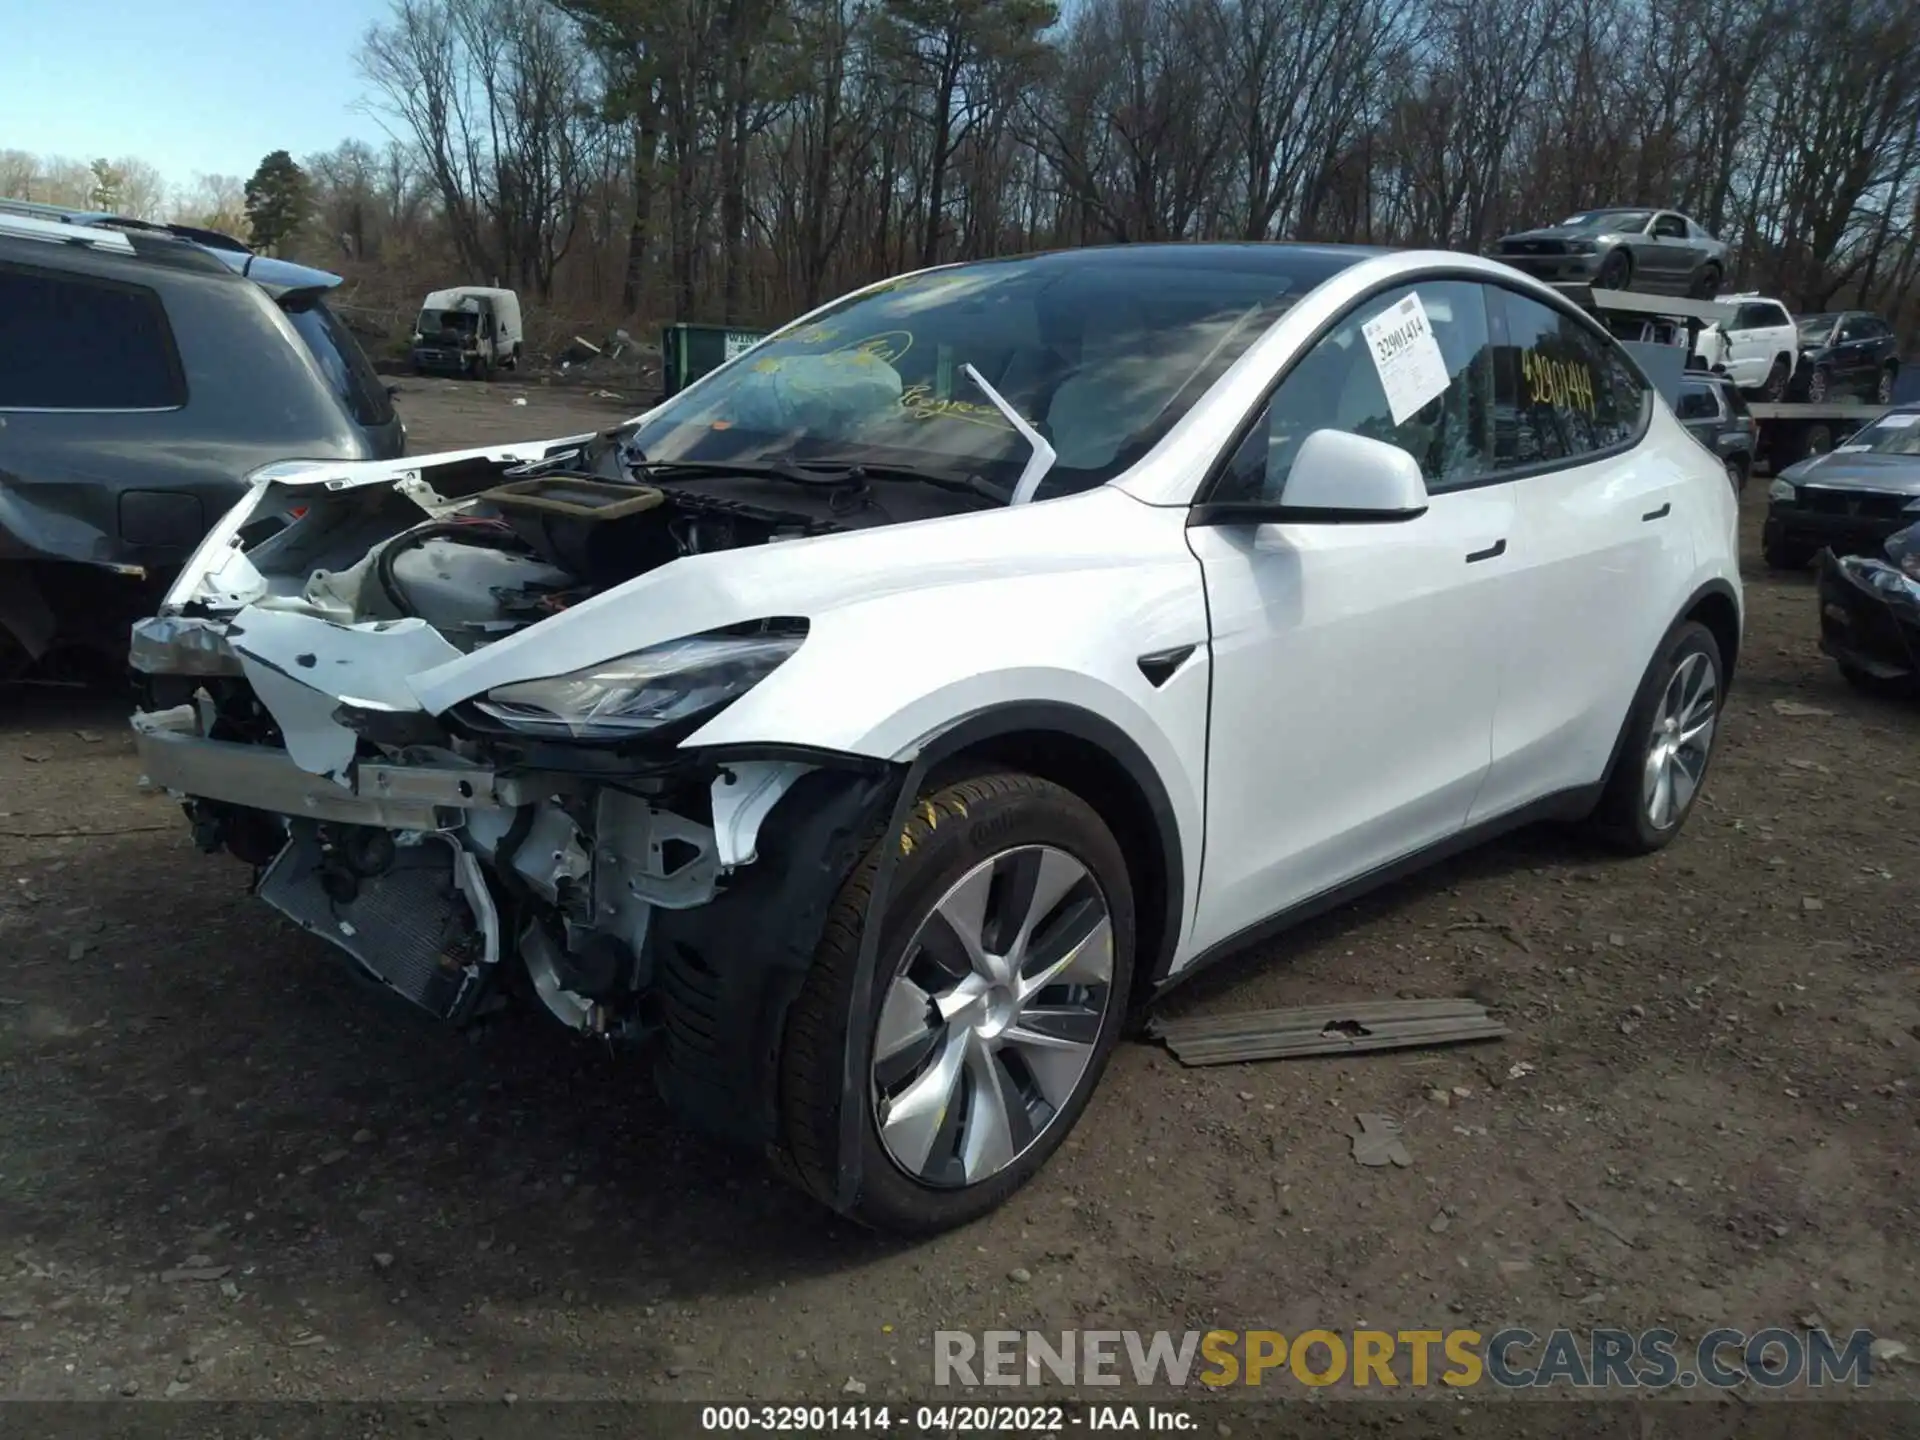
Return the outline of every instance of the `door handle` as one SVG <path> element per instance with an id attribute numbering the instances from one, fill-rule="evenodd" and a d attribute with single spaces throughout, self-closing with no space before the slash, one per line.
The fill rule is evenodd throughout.
<path id="1" fill-rule="evenodd" d="M 1652 522 L 1666 517 L 1671 511 L 1671 502 L 1667 502 L 1657 509 L 1643 514 L 1642 518 L 1643 522 Z"/>
<path id="2" fill-rule="evenodd" d="M 1466 563 L 1474 563 L 1499 557 L 1506 552 L 1506 540 L 1502 538 L 1486 549 L 1468 553 L 1466 557 Z"/>

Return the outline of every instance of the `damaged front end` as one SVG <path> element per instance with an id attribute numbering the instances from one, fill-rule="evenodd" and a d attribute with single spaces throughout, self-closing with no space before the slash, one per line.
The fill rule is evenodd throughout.
<path id="1" fill-rule="evenodd" d="M 1885 559 L 1836 555 L 1828 549 L 1819 556 L 1820 648 L 1838 663 L 1846 679 L 1865 688 L 1906 693 L 1920 692 L 1920 524 L 1895 533 L 1884 545 Z"/>
<path id="2" fill-rule="evenodd" d="M 133 724 L 148 783 L 179 796 L 202 849 L 230 852 L 254 868 L 256 893 L 296 923 L 344 951 L 359 974 L 439 1019 L 459 1024 L 521 1000 L 578 1033 L 620 1042 L 659 1037 L 661 1086 L 697 1124 L 752 1143 L 771 1138 L 773 1100 L 765 1079 L 787 999 L 799 988 L 831 898 L 897 790 L 896 766 L 851 756 L 732 753 L 685 747 L 686 737 L 804 644 L 806 622 L 781 616 L 719 626 L 565 673 L 498 686 L 449 706 L 422 701 L 447 669 L 657 567 L 704 550 L 826 531 L 831 520 L 745 499 L 636 483 L 620 466 L 614 436 L 382 466 L 282 469 L 215 529 L 158 614 L 134 627 L 130 655 L 144 698 Z"/>

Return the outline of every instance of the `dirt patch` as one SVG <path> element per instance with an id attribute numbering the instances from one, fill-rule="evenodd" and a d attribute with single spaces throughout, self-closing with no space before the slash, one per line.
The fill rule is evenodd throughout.
<path id="1" fill-rule="evenodd" d="M 392 381 L 398 387 L 397 406 L 407 427 L 409 452 L 414 454 L 595 431 L 623 422 L 657 402 L 657 395 L 579 384 L 555 384 L 530 375 L 525 382 L 509 377 L 490 382 L 409 376 Z"/>
<path id="2" fill-rule="evenodd" d="M 1746 656 L 1706 800 L 1680 843 L 1654 859 L 1622 863 L 1546 830 L 1521 834 L 1312 924 L 1179 994 L 1180 1011 L 1466 993 L 1494 1007 L 1515 1033 L 1494 1046 L 1185 1071 L 1152 1047 L 1124 1046 L 1077 1134 L 1035 1184 L 983 1224 L 915 1247 L 859 1235 L 763 1177 L 757 1162 L 689 1139 L 670 1127 L 638 1063 L 585 1048 L 531 1018 L 463 1038 L 373 1004 L 322 947 L 247 897 L 239 865 L 198 855 L 169 803 L 143 794 L 118 704 L 0 690 L 0 1364 L 9 1396 L 392 1397 L 836 1398 L 856 1378 L 870 1400 L 928 1396 L 934 1328 L 1230 1328 L 1669 1325 L 1684 1335 L 1818 1318 L 1912 1341 L 1920 1331 L 1914 1255 L 1916 934 L 1920 927 L 1920 712 L 1856 697 L 1815 649 L 1812 585 L 1753 569 Z M 405 383 L 401 400 L 418 449 L 597 428 L 623 415 L 500 384 Z M 1413 1164 L 1362 1169 L 1349 1154 L 1356 1111 L 1396 1116 Z M 1910 1367 L 1875 1386 L 1913 1393 Z M 1775 699 L 1832 713 L 1781 715 Z M 1763 496 L 1749 496 L 1749 552 Z"/>

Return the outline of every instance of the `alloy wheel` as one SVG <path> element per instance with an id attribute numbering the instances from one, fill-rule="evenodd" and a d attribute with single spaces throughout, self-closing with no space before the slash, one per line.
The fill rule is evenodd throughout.
<path id="1" fill-rule="evenodd" d="M 1705 774 L 1717 719 L 1717 682 L 1714 666 L 1706 655 L 1697 652 L 1686 655 L 1669 679 L 1654 720 L 1644 766 L 1643 801 L 1649 822 L 1658 830 L 1671 829 L 1684 816 Z"/>
<path id="2" fill-rule="evenodd" d="M 1885 405 L 1892 404 L 1894 385 L 1894 373 L 1883 369 L 1880 374 L 1876 389 L 1876 403 Z"/>
<path id="3" fill-rule="evenodd" d="M 1828 376 L 1824 370 L 1816 368 L 1809 377 L 1808 398 L 1811 403 L 1822 403 L 1827 399 L 1828 385 Z"/>
<path id="4" fill-rule="evenodd" d="M 871 1095 L 878 1135 L 889 1157 L 905 1173 L 929 1187 L 954 1188 L 979 1184 L 1013 1164 L 1064 1112 L 1090 1069 L 1112 999 L 1113 935 L 1108 899 L 1087 867 L 1062 849 L 1034 844 L 1010 849 L 974 865 L 935 904 L 910 941 L 882 999 L 872 1052 Z"/>

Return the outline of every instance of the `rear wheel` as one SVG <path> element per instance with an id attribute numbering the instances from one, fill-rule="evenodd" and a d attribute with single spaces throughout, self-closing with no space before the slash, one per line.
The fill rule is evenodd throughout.
<path id="1" fill-rule="evenodd" d="M 1825 403 L 1829 397 L 1831 385 L 1831 378 L 1826 366 L 1816 366 L 1809 375 L 1807 387 L 1807 402 L 1816 404 Z"/>
<path id="2" fill-rule="evenodd" d="M 1890 364 L 1881 369 L 1877 380 L 1875 396 L 1876 403 L 1883 405 L 1892 405 L 1897 371 L 1897 367 Z"/>
<path id="3" fill-rule="evenodd" d="M 861 1190 L 848 1214 L 864 1224 L 903 1233 L 929 1233 L 968 1222 L 1001 1204 L 1042 1166 L 1078 1120 L 1120 1034 L 1131 988 L 1134 902 L 1123 855 L 1104 823 L 1084 800 L 1050 781 L 1009 771 L 958 781 L 921 798 L 901 835 L 881 839 L 846 881 L 787 1026 L 778 1067 L 784 1174 L 830 1202 L 838 1174 L 843 1077 L 851 1057 L 867 1079 L 858 1095 Z M 867 1034 L 850 1034 L 852 989 L 869 899 L 885 845 L 899 846 L 880 930 Z"/>
<path id="4" fill-rule="evenodd" d="M 1692 286 L 1693 298 L 1712 300 L 1718 292 L 1722 276 L 1719 265 L 1709 263 L 1694 275 Z"/>
<path id="5" fill-rule="evenodd" d="M 1791 372 L 1790 362 L 1785 355 L 1776 357 L 1760 390 L 1763 400 L 1769 403 L 1780 403 L 1786 398 Z"/>
<path id="6" fill-rule="evenodd" d="M 1715 638 L 1705 626 L 1689 620 L 1671 632 L 1654 664 L 1650 667 L 1630 710 L 1614 770 L 1592 819 L 1595 830 L 1616 845 L 1633 853 L 1649 853 L 1665 847 L 1679 832 L 1699 795 L 1710 762 L 1722 691 L 1722 659 Z"/>

